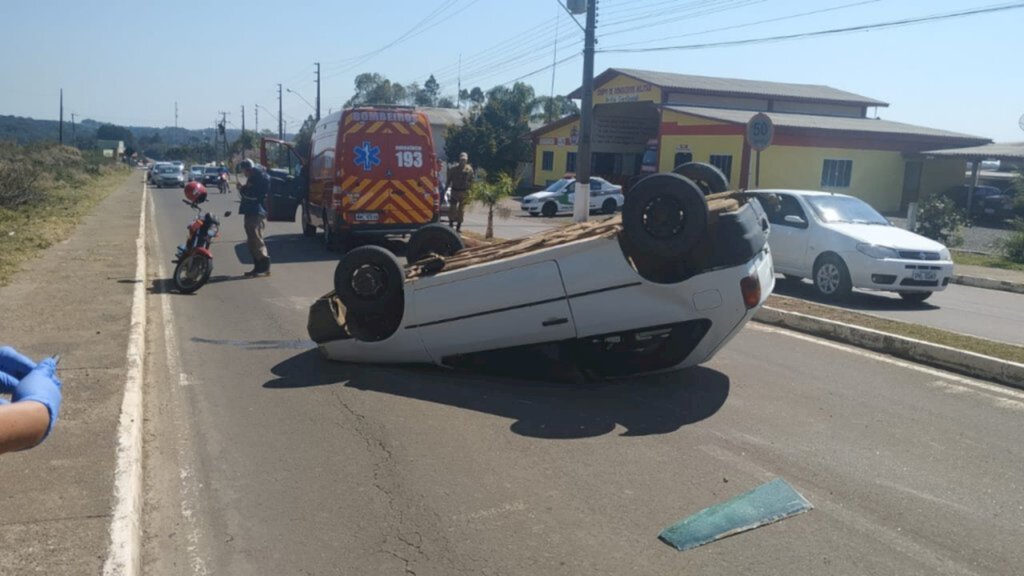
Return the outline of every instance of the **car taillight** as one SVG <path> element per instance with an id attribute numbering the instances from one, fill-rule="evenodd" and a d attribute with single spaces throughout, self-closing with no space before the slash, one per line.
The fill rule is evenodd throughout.
<path id="1" fill-rule="evenodd" d="M 756 271 L 748 277 L 742 278 L 740 282 L 741 291 L 746 309 L 754 309 L 761 301 L 761 288 L 759 278 Z"/>
<path id="2" fill-rule="evenodd" d="M 332 209 L 337 210 L 341 208 L 343 201 L 343 192 L 340 186 L 335 185 L 332 190 Z"/>

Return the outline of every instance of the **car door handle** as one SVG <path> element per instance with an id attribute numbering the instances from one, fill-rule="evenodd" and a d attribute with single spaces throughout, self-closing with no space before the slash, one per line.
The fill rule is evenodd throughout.
<path id="1" fill-rule="evenodd" d="M 568 323 L 568 318 L 556 318 L 552 319 L 549 319 L 542 322 L 542 327 L 547 327 L 560 325 Z"/>

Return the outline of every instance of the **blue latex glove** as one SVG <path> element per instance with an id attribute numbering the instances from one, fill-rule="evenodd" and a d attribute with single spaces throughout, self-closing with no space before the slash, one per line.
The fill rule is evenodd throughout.
<path id="1" fill-rule="evenodd" d="M 21 380 L 13 392 L 12 402 L 31 401 L 41 402 L 48 409 L 50 417 L 50 422 L 43 440 L 48 436 L 57 420 L 62 398 L 60 381 L 56 376 L 56 361 L 52 358 L 47 358 L 42 361 Z"/>
<path id="2" fill-rule="evenodd" d="M 25 377 L 37 365 L 31 359 L 23 355 L 10 346 L 4 346 L 0 348 L 0 372 L 3 372 L 19 380 Z"/>
<path id="3" fill-rule="evenodd" d="M 19 383 L 19 379 L 3 371 L 0 371 L 0 394 L 11 394 Z"/>

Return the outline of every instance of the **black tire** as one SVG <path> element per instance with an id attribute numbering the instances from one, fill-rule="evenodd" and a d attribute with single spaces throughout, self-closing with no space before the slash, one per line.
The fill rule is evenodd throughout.
<path id="1" fill-rule="evenodd" d="M 312 225 L 309 215 L 307 203 L 303 203 L 302 208 L 302 232 L 305 237 L 315 237 L 317 232 L 316 226 Z"/>
<path id="2" fill-rule="evenodd" d="M 179 260 L 173 274 L 173 282 L 180 293 L 185 294 L 193 293 L 203 286 L 209 279 L 213 270 L 212 259 L 196 251 Z"/>
<path id="3" fill-rule="evenodd" d="M 334 278 L 335 293 L 350 312 L 357 315 L 386 316 L 395 309 L 396 302 L 402 298 L 404 286 L 404 274 L 401 265 L 391 252 L 378 246 L 369 245 L 353 249 L 343 256 L 336 267 Z"/>
<path id="4" fill-rule="evenodd" d="M 852 285 L 848 269 L 841 258 L 833 254 L 829 254 L 819 258 L 814 267 L 812 280 L 817 293 L 825 299 L 837 301 L 847 299 L 852 289 Z"/>
<path id="5" fill-rule="evenodd" d="M 928 299 L 934 292 L 928 291 L 926 292 L 899 292 L 899 296 L 904 300 L 910 303 L 921 303 Z"/>
<path id="6" fill-rule="evenodd" d="M 556 216 L 557 212 L 557 205 L 553 202 L 549 201 L 543 205 L 541 212 L 543 216 L 550 218 Z"/>
<path id="7" fill-rule="evenodd" d="M 328 217 L 326 210 L 323 215 L 324 228 L 323 239 L 323 243 L 327 250 L 334 252 L 345 253 L 351 245 L 351 239 L 349 235 L 341 233 L 333 227 Z"/>
<path id="8" fill-rule="evenodd" d="M 410 238 L 407 244 L 406 257 L 410 264 L 420 261 L 432 253 L 441 256 L 449 256 L 453 255 L 465 247 L 461 237 L 449 227 L 442 224 L 429 224 L 415 231 Z"/>
<path id="9" fill-rule="evenodd" d="M 660 260 L 676 261 L 681 259 L 697 245 L 706 233 L 708 225 L 708 209 L 701 190 L 690 180 L 682 176 L 670 173 L 659 173 L 647 177 L 640 181 L 627 196 L 623 211 L 623 229 L 629 241 L 627 245 L 641 254 Z"/>
<path id="10" fill-rule="evenodd" d="M 607 198 L 602 204 L 601 211 L 604 214 L 614 214 L 618 208 L 618 204 L 615 199 L 611 198 Z"/>
<path id="11" fill-rule="evenodd" d="M 729 187 L 728 179 L 722 171 L 713 165 L 699 162 L 688 162 L 676 167 L 673 172 L 692 180 L 702 190 L 705 195 L 728 191 Z"/>

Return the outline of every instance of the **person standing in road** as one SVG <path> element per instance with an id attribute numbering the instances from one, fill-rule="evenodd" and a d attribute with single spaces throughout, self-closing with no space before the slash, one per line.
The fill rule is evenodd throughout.
<path id="1" fill-rule="evenodd" d="M 0 394 L 11 394 L 11 403 L 0 398 L 0 453 L 28 449 L 40 444 L 51 432 L 57 420 L 62 399 L 61 382 L 56 375 L 57 358 L 48 358 L 36 363 L 7 345 L 0 348 Z"/>
<path id="2" fill-rule="evenodd" d="M 239 213 L 244 216 L 244 228 L 246 233 L 248 246 L 254 262 L 254 269 L 244 274 L 248 277 L 254 277 L 262 275 L 269 276 L 271 261 L 263 237 L 267 213 L 264 204 L 265 199 L 270 190 L 270 178 L 264 169 L 248 158 L 241 161 L 241 168 L 246 177 L 246 183 L 239 188 L 240 202 Z"/>
<path id="3" fill-rule="evenodd" d="M 464 218 L 465 205 L 474 176 L 474 170 L 468 162 L 468 154 L 462 151 L 459 155 L 458 164 L 450 168 L 447 175 L 447 183 L 451 190 L 449 213 L 449 226 L 454 227 L 456 231 L 460 231 Z"/>

